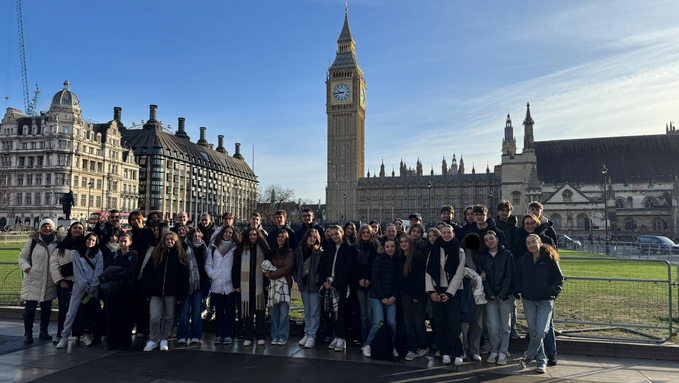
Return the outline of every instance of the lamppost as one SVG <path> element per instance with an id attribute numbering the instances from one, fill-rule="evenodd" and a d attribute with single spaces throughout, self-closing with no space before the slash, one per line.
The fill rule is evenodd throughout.
<path id="1" fill-rule="evenodd" d="M 347 194 L 345 191 L 343 195 L 344 199 L 344 223 L 346 223 L 348 221 L 347 216 Z"/>
<path id="2" fill-rule="evenodd" d="M 88 207 L 86 221 L 87 219 L 87 225 L 89 226 L 90 213 L 91 201 L 91 191 L 93 187 L 92 181 L 89 181 L 88 184 L 88 196 L 87 205 Z"/>
<path id="3" fill-rule="evenodd" d="M 603 176 L 603 186 L 602 184 L 603 190 L 604 208 L 605 222 L 604 220 L 605 228 L 605 238 L 606 252 L 608 255 L 609 234 L 608 229 L 608 225 L 607 202 L 607 198 L 606 179 L 608 171 L 607 166 L 606 168 L 605 163 L 602 167 L 601 172 Z"/>
<path id="4" fill-rule="evenodd" d="M 433 216 L 432 210 L 432 206 L 431 202 L 432 200 L 431 195 L 431 191 L 432 185 L 431 181 L 428 181 L 427 187 L 428 189 L 429 205 L 428 214 L 429 222 L 432 222 L 432 214 Z"/>

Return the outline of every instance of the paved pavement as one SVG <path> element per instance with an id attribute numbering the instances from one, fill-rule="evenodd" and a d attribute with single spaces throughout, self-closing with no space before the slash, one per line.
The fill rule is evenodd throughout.
<path id="1" fill-rule="evenodd" d="M 67 350 L 58 350 L 50 343 L 37 340 L 33 345 L 24 345 L 22 335 L 23 331 L 21 322 L 16 320 L 0 320 L 0 382 L 113 382 L 180 382 L 184 383 L 233 382 L 380 382 L 422 383 L 435 382 L 515 382 L 519 383 L 548 382 L 607 382 L 624 383 L 647 382 L 679 382 L 679 362 L 673 362 L 570 355 L 559 355 L 559 366 L 548 368 L 547 374 L 539 375 L 534 371 L 534 365 L 524 371 L 519 371 L 515 360 L 505 366 L 482 363 L 466 363 L 461 367 L 443 366 L 440 359 L 433 357 L 419 358 L 412 362 L 385 362 L 364 358 L 357 347 L 351 347 L 344 353 L 329 351 L 322 343 L 313 349 L 300 349 L 295 337 L 285 346 L 244 347 L 239 343 L 228 346 L 213 346 L 213 334 L 207 334 L 204 344 L 181 347 L 171 340 L 169 352 L 154 351 L 147 354 L 141 351 L 143 341 L 139 340 L 133 349 L 126 351 L 107 351 L 102 345 L 87 349 L 72 342 Z"/>

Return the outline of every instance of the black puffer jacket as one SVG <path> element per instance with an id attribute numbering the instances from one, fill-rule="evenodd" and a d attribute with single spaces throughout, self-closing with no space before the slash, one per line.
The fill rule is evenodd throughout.
<path id="1" fill-rule="evenodd" d="M 496 216 L 494 220 L 497 227 L 497 229 L 501 230 L 507 238 L 509 246 L 513 246 L 515 236 L 518 229 L 518 220 L 516 216 L 512 215 L 513 216 L 509 216 L 507 221 L 502 221 L 499 216 Z"/>
<path id="2" fill-rule="evenodd" d="M 516 230 L 516 235 L 514 239 L 514 243 L 512 247 L 512 251 L 515 261 L 519 259 L 522 255 L 528 251 L 525 243 L 526 239 L 529 234 L 522 227 Z M 545 234 L 547 229 L 546 225 L 542 224 L 536 228 L 533 234 L 537 234 L 540 238 L 543 244 L 546 244 L 555 247 L 555 243 L 550 237 Z"/>
<path id="3" fill-rule="evenodd" d="M 320 283 L 326 282 L 328 278 L 332 276 L 333 270 L 333 263 L 337 250 L 337 259 L 335 263 L 335 273 L 334 280 L 330 285 L 338 290 L 346 291 L 352 277 L 354 265 L 356 260 L 357 252 L 355 247 L 343 241 L 338 251 L 335 244 L 331 244 L 325 247 L 319 268 Z"/>
<path id="4" fill-rule="evenodd" d="M 425 280 L 426 267 L 427 257 L 417 250 L 410 256 L 414 257 L 411 266 L 411 271 L 408 276 L 404 276 L 404 265 L 407 257 L 399 257 L 397 269 L 400 278 L 399 283 L 399 290 L 407 292 L 411 294 L 412 298 L 423 301 L 427 299 Z"/>
<path id="5" fill-rule="evenodd" d="M 153 259 L 150 259 L 144 269 L 142 276 L 142 296 L 148 298 L 152 296 L 176 296 L 178 301 L 182 301 L 187 296 L 189 288 L 189 274 L 188 267 L 180 262 L 176 248 L 173 248 L 166 251 L 158 265 L 154 265 Z"/>
<path id="6" fill-rule="evenodd" d="M 553 300 L 559 295 L 563 287 L 563 275 L 560 269 L 558 262 L 548 256 L 545 250 L 541 249 L 540 257 L 537 262 L 533 262 L 533 257 L 531 253 L 527 252 L 517 261 L 513 270 L 513 289 L 515 294 L 521 294 L 522 299 L 533 300 Z"/>
<path id="7" fill-rule="evenodd" d="M 378 251 L 383 252 L 381 245 L 378 249 L 373 242 L 358 241 L 354 246 L 357 250 L 357 256 L 351 286 L 357 289 L 366 290 L 366 287 L 359 286 L 358 281 L 364 279 L 371 281 L 372 277 L 372 267 L 374 260 L 378 255 Z"/>
<path id="8" fill-rule="evenodd" d="M 487 298 L 495 297 L 505 301 L 512 293 L 512 279 L 514 263 L 514 259 L 512 253 L 502 246 L 499 246 L 497 254 L 493 257 L 487 249 L 482 250 L 482 254 L 484 258 L 484 270 L 486 274 L 486 278 L 483 283 Z"/>
<path id="9" fill-rule="evenodd" d="M 501 245 L 509 249 L 511 245 L 508 241 L 503 231 L 498 229 L 495 222 L 491 217 L 486 220 L 486 227 L 482 229 L 479 229 L 476 223 L 471 223 L 469 229 L 465 235 L 472 234 L 477 234 L 482 244 L 484 241 L 484 237 L 485 233 L 492 230 L 497 234 L 498 241 L 499 245 Z"/>
<path id="10" fill-rule="evenodd" d="M 398 288 L 400 276 L 401 275 L 398 271 L 399 260 L 395 254 L 392 258 L 386 252 L 376 257 L 373 263 L 370 290 L 370 297 L 380 299 L 394 297 L 398 297 Z"/>

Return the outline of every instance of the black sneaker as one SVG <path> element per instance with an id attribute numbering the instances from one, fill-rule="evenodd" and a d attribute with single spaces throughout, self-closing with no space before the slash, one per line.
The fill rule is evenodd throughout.
<path id="1" fill-rule="evenodd" d="M 39 339 L 44 340 L 50 341 L 54 338 L 47 333 L 40 333 L 39 335 Z"/>
<path id="2" fill-rule="evenodd" d="M 34 341 L 32 334 L 25 334 L 24 342 L 28 344 L 32 344 Z"/>
<path id="3" fill-rule="evenodd" d="M 548 356 L 548 360 L 547 365 L 550 366 L 556 366 L 557 364 L 557 359 L 555 355 L 553 356 Z"/>

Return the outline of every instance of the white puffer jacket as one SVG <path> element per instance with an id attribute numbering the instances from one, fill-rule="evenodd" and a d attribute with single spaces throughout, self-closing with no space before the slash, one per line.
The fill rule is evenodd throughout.
<path id="1" fill-rule="evenodd" d="M 18 260 L 19 265 L 24 272 L 29 268 L 31 269 L 29 273 L 24 275 L 22 282 L 21 299 L 29 301 L 36 301 L 41 302 L 54 300 L 56 297 L 56 285 L 53 280 L 49 268 L 51 254 L 57 246 L 58 242 L 54 241 L 48 245 L 44 243 L 37 232 L 31 234 L 29 239 L 19 255 Z M 34 240 L 38 242 L 30 255 L 31 245 Z"/>
<path id="2" fill-rule="evenodd" d="M 211 292 L 215 294 L 229 294 L 235 291 L 232 280 L 232 270 L 236 246 L 234 246 L 223 256 L 217 248 L 212 244 L 208 249 L 205 259 L 205 269 L 206 273 L 211 280 Z"/>
<path id="3" fill-rule="evenodd" d="M 52 252 L 50 258 L 50 272 L 54 283 L 58 283 L 63 280 L 74 281 L 75 279 L 74 275 L 67 277 L 62 276 L 61 272 L 60 267 L 69 263 L 72 263 L 74 254 L 76 250 L 65 249 L 63 256 L 59 256 L 59 249 L 55 248 Z"/>

